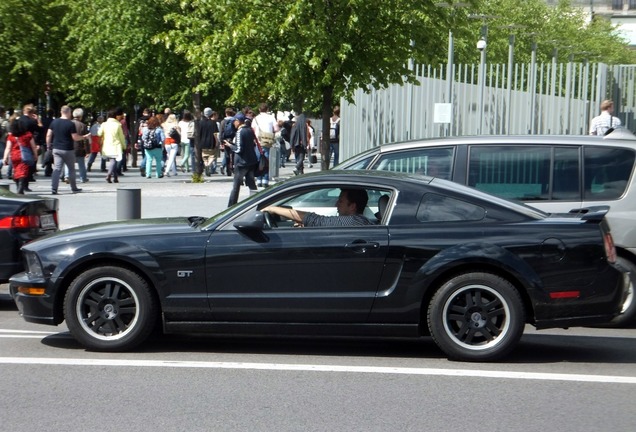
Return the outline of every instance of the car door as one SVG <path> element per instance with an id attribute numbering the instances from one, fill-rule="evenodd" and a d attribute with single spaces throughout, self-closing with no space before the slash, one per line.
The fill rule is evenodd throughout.
<path id="1" fill-rule="evenodd" d="M 389 243 L 388 228 L 382 225 L 370 225 L 355 227 L 314 227 L 294 228 L 290 226 L 268 229 L 251 234 L 237 230 L 232 224 L 228 224 L 211 235 L 206 253 L 206 275 L 210 307 L 216 321 L 309 323 L 330 322 L 350 323 L 365 322 L 370 311 L 382 273 Z"/>

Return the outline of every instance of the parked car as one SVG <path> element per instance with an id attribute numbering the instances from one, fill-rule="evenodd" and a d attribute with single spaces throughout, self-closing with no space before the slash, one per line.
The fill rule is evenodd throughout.
<path id="1" fill-rule="evenodd" d="M 589 207 L 603 205 L 610 206 L 607 218 L 611 227 L 620 262 L 636 278 L 636 178 L 634 174 L 636 156 L 636 136 L 622 128 L 605 137 L 577 136 L 496 136 L 464 137 L 418 140 L 375 147 L 340 164 L 336 169 L 364 169 L 425 174 L 454 181 L 508 199 L 519 200 L 546 212 L 586 212 Z M 624 325 L 633 322 L 636 317 L 636 301 L 633 283 L 628 286 L 621 314 L 612 322 L 616 325 Z"/>
<path id="2" fill-rule="evenodd" d="M 160 319 L 165 333 L 198 333 L 276 335 L 418 337 L 430 334 L 443 352 L 453 359 L 482 361 L 502 358 L 515 347 L 527 322 L 540 329 L 608 323 L 619 311 L 628 277 L 615 263 L 616 255 L 605 214 L 608 208 L 591 209 L 587 214 L 552 215 L 440 179 L 387 172 L 329 171 L 294 178 L 276 185 L 207 220 L 200 217 L 122 221 L 97 224 L 60 232 L 22 247 L 28 268 L 11 278 L 10 291 L 24 319 L 30 322 L 56 325 L 65 320 L 72 335 L 89 350 L 108 351 L 130 350 L 145 340 Z M 373 224 L 353 227 L 296 227 L 294 222 L 260 210 L 268 206 L 285 206 L 304 211 L 335 208 L 341 188 L 365 189 L 369 200 L 365 213 Z"/>
<path id="3" fill-rule="evenodd" d="M 20 248 L 25 244 L 35 239 L 58 230 L 58 203 L 57 199 L 32 196 L 17 195 L 4 188 L 0 188 L 0 283 L 6 283 L 13 274 L 23 271 L 24 267 Z"/>

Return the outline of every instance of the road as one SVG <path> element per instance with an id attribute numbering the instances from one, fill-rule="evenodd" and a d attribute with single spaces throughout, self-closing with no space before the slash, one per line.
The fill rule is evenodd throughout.
<path id="1" fill-rule="evenodd" d="M 157 336 L 132 353 L 97 353 L 85 351 L 68 334 L 65 326 L 51 327 L 26 323 L 20 318 L 14 305 L 6 299 L 0 301 L 0 377 L 0 430 L 13 432 L 41 430 L 87 431 L 425 431 L 487 430 L 496 431 L 632 431 L 636 422 L 634 399 L 636 392 L 636 329 L 579 329 L 536 332 L 529 327 L 518 348 L 504 363 L 462 363 L 447 361 L 429 337 L 418 340 L 291 339 L 271 338 L 228 338 L 204 336 Z"/>
<path id="2" fill-rule="evenodd" d="M 25 323 L 6 294 L 6 285 L 0 292 L 0 431 L 204 431 L 531 431 L 632 431 L 636 424 L 636 329 L 608 329 L 602 328 L 538 331 L 528 328 L 518 348 L 502 363 L 459 363 L 446 360 L 429 337 L 418 340 L 390 340 L 245 338 L 197 336 L 157 336 L 132 353 L 97 353 L 85 351 L 70 337 L 65 326 L 53 327 Z M 187 175 L 148 181 L 130 170 L 118 185 L 105 183 L 102 174 L 93 172 L 82 193 L 73 195 L 67 186 L 60 186 L 60 219 L 62 228 L 116 219 L 117 188 L 141 188 L 143 217 L 211 215 L 225 208 L 231 185 L 228 177 L 212 176 L 203 184 L 191 184 Z M 40 178 L 32 187 L 38 193 L 46 193 L 50 187 L 49 179 Z"/>

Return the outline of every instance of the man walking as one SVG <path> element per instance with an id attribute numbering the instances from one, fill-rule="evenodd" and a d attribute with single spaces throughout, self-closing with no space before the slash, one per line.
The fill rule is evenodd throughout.
<path id="1" fill-rule="evenodd" d="M 65 165 L 68 170 L 68 178 L 73 194 L 82 190 L 76 186 L 76 180 L 75 167 L 76 159 L 74 145 L 74 141 L 80 141 L 90 138 L 90 133 L 83 135 L 76 133 L 76 127 L 71 118 L 72 111 L 70 107 L 65 105 L 61 109 L 61 117 L 52 122 L 46 136 L 46 141 L 47 149 L 52 149 L 54 160 L 54 167 L 52 175 L 51 191 L 54 196 L 58 193 L 59 179 Z"/>
<path id="2" fill-rule="evenodd" d="M 203 115 L 197 125 L 197 130 L 195 134 L 196 138 L 196 146 L 200 149 L 201 159 L 205 166 L 198 166 L 196 172 L 201 173 L 203 170 L 207 176 L 209 176 L 216 173 L 217 164 L 216 149 L 217 148 L 216 135 L 214 135 L 219 133 L 216 121 L 212 120 L 213 110 L 209 107 L 204 109 Z"/>
<path id="3" fill-rule="evenodd" d="M 613 101 L 609 100 L 605 100 L 600 104 L 601 111 L 600 115 L 593 118 L 590 124 L 590 129 L 589 134 L 592 135 L 603 136 L 609 134 L 615 129 L 621 126 L 621 122 L 620 119 L 612 115 L 614 110 Z"/>

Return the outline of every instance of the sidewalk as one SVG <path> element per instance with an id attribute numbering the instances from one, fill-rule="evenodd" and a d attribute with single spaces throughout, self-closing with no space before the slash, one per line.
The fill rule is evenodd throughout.
<path id="1" fill-rule="evenodd" d="M 177 176 L 147 179 L 141 176 L 139 169 L 130 167 L 119 180 L 118 184 L 105 182 L 106 174 L 99 171 L 99 159 L 93 166 L 93 171 L 88 173 L 89 183 L 77 183 L 82 192 L 73 194 L 67 184 L 60 182 L 56 197 L 59 201 L 59 219 L 60 229 L 66 229 L 82 225 L 117 220 L 117 189 L 141 189 L 141 218 L 188 216 L 200 216 L 209 217 L 227 208 L 227 204 L 232 185 L 232 177 L 216 174 L 205 178 L 205 183 L 192 183 L 191 174 L 179 172 Z M 26 195 L 51 196 L 51 179 L 42 175 L 43 171 L 39 168 L 40 175 L 36 175 L 36 181 L 28 186 L 33 190 Z M 293 176 L 294 164 L 290 162 L 284 168 L 280 168 L 279 177 L 272 184 Z M 310 168 L 305 162 L 305 173 L 320 171 L 320 160 Z M 239 201 L 249 196 L 249 189 L 245 186 L 240 190 Z M 12 182 L 10 189 L 15 192 L 15 186 Z M 3 184 L 11 180 L 2 180 Z"/>

